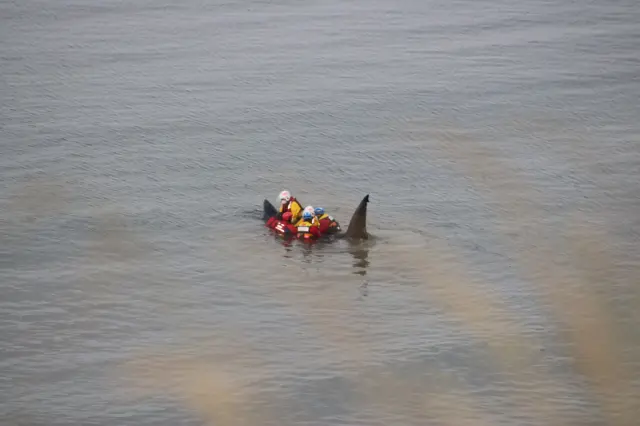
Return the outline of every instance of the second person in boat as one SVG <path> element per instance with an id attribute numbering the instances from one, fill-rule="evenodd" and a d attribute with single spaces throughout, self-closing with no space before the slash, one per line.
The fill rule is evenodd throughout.
<path id="1" fill-rule="evenodd" d="M 302 216 L 302 220 L 296 224 L 298 238 L 306 240 L 315 239 L 319 238 L 321 235 L 320 226 L 319 222 L 315 216 L 314 212 L 313 207 L 309 206 L 305 208 Z"/>

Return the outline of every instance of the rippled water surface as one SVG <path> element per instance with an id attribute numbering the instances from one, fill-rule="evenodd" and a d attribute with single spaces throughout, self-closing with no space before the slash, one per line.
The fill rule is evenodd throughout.
<path id="1" fill-rule="evenodd" d="M 0 320 L 0 423 L 11 425 L 301 425 L 504 425 L 634 424 L 640 392 L 639 273 L 640 183 L 640 7 L 632 0 L 575 2 L 519 1 L 190 1 L 4 0 L 0 2 Z M 283 244 L 267 232 L 259 218 L 263 198 L 274 200 L 281 189 L 289 189 L 306 204 L 322 205 L 345 225 L 361 197 L 370 192 L 368 226 L 373 238 L 365 243 Z"/>

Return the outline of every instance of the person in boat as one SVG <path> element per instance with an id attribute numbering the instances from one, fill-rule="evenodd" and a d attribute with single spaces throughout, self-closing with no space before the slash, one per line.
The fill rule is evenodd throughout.
<path id="1" fill-rule="evenodd" d="M 283 214 L 287 212 L 291 212 L 293 218 L 288 222 L 296 224 L 301 218 L 303 209 L 301 205 L 296 198 L 291 195 L 289 191 L 283 189 L 278 196 L 280 203 L 279 211 L 277 215 L 277 219 L 283 219 Z"/>
<path id="2" fill-rule="evenodd" d="M 318 239 L 321 235 L 319 224 L 315 215 L 312 210 L 305 209 L 303 213 L 302 220 L 296 224 L 298 238 L 306 240 Z"/>
<path id="3" fill-rule="evenodd" d="M 329 233 L 334 233 L 340 231 L 340 225 L 332 216 L 328 215 L 322 207 L 316 207 L 314 210 L 315 215 L 319 223 L 319 227 L 322 234 Z"/>
<path id="4" fill-rule="evenodd" d="M 312 218 L 311 221 L 313 225 L 318 226 L 319 226 L 319 223 L 315 214 L 315 210 L 313 206 L 306 206 L 303 211 L 302 213 L 304 216 L 304 212 L 308 212 L 310 213 Z M 303 218 L 299 218 L 301 219 L 297 222 L 302 222 L 303 220 Z"/>

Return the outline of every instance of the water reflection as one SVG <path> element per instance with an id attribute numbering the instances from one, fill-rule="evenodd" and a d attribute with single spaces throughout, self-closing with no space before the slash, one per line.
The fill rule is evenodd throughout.
<path id="1" fill-rule="evenodd" d="M 312 243 L 308 243 L 300 242 L 300 248 L 303 258 L 303 262 L 307 263 L 311 263 L 312 261 L 312 248 L 313 244 Z"/>
<path id="2" fill-rule="evenodd" d="M 353 256 L 354 260 L 353 267 L 357 269 L 352 273 L 364 276 L 366 273 L 366 269 L 370 262 L 368 261 L 369 247 L 367 243 L 350 243 L 348 249 L 349 253 Z"/>
<path id="3" fill-rule="evenodd" d="M 317 244 L 316 242 L 304 242 L 300 241 L 294 237 L 283 237 L 279 235 L 276 235 L 275 238 L 280 241 L 284 250 L 284 257 L 289 259 L 294 257 L 294 252 L 301 252 L 305 263 L 311 263 L 313 256 L 313 246 Z"/>
<path id="4" fill-rule="evenodd" d="M 282 240 L 282 245 L 284 248 L 285 252 L 284 257 L 287 258 L 292 258 L 292 251 L 293 253 L 292 245 L 293 239 L 291 238 L 285 238 L 283 239 Z"/>

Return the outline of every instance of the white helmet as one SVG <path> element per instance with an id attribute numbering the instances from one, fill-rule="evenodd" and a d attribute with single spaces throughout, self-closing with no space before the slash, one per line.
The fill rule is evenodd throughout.
<path id="1" fill-rule="evenodd" d="M 313 216 L 315 215 L 315 211 L 314 207 L 309 205 L 304 208 L 303 213 L 308 212 Z"/>
<path id="2" fill-rule="evenodd" d="M 281 203 L 281 204 L 285 204 L 290 201 L 291 197 L 291 195 L 289 191 L 283 190 L 279 195 L 278 197 Z"/>

